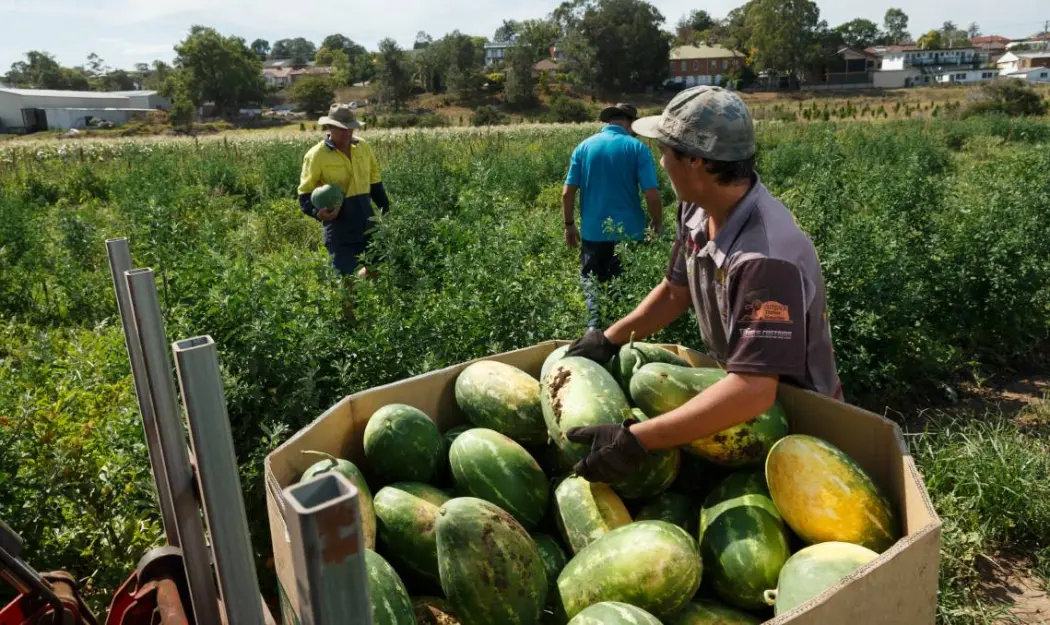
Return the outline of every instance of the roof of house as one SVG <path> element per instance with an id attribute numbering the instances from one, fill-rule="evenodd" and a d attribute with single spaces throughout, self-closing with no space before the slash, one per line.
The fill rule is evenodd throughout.
<path id="1" fill-rule="evenodd" d="M 837 50 L 836 55 L 849 56 L 855 58 L 872 58 L 876 55 L 868 51 L 848 46 L 843 46 Z"/>
<path id="2" fill-rule="evenodd" d="M 725 58 L 744 58 L 742 53 L 717 46 L 701 45 L 703 46 L 681 46 L 670 49 L 670 60 L 676 60 L 710 59 Z"/>
<path id="3" fill-rule="evenodd" d="M 532 66 L 533 69 L 539 71 L 545 71 L 556 70 L 559 68 L 559 64 L 555 61 L 550 59 L 543 59 Z"/>
<path id="4" fill-rule="evenodd" d="M 1050 68 L 1036 66 L 1038 67 L 1032 67 L 1020 69 L 1017 69 L 1005 75 L 1010 75 L 1027 74 L 1032 72 L 1043 71 L 1050 71 Z"/>
<path id="5" fill-rule="evenodd" d="M 158 92 L 155 90 L 129 90 L 127 91 L 119 91 L 107 92 L 115 95 L 130 96 L 149 96 L 156 95 Z"/>
<path id="6" fill-rule="evenodd" d="M 123 97 L 127 98 L 130 92 L 104 92 L 82 91 L 53 90 L 41 89 L 25 89 L 4 87 L 0 89 L 1 91 L 15 95 L 42 97 L 67 98 L 106 99 L 110 99 Z"/>
<path id="7" fill-rule="evenodd" d="M 1019 58 L 1050 58 L 1050 50 L 1045 51 L 1025 52 L 1017 52 L 1013 53 Z"/>
<path id="8" fill-rule="evenodd" d="M 288 76 L 293 70 L 289 67 L 272 67 L 268 68 L 264 68 L 262 73 L 265 75 L 271 76 L 274 78 L 284 78 Z"/>
<path id="9" fill-rule="evenodd" d="M 1011 41 L 1009 38 L 996 35 L 987 35 L 985 36 L 981 36 L 975 37 L 970 40 L 971 44 L 976 46 L 990 44 L 1006 44 Z"/>
<path id="10" fill-rule="evenodd" d="M 330 66 L 317 66 L 313 67 L 309 67 L 300 69 L 291 70 L 288 75 L 312 75 L 329 74 L 334 72 L 334 68 Z"/>

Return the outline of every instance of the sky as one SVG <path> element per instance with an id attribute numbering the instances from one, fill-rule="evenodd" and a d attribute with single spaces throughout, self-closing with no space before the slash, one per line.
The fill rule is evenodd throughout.
<path id="1" fill-rule="evenodd" d="M 390 35 L 404 47 L 410 47 L 421 29 L 436 38 L 457 29 L 467 34 L 490 37 L 504 19 L 544 18 L 561 0 L 358 0 L 347 2 L 324 0 L 173 0 L 0 0 L 0 75 L 29 50 L 49 51 L 63 66 L 83 65 L 91 52 L 97 53 L 109 67 L 131 69 L 136 62 L 171 61 L 174 47 L 195 24 L 209 25 L 225 35 L 237 35 L 250 42 L 258 37 L 272 42 L 284 38 L 304 37 L 318 44 L 328 34 L 341 33 L 370 49 L 375 49 L 379 40 Z M 900 7 L 910 16 L 909 29 L 915 37 L 950 20 L 962 28 L 976 21 L 984 34 L 1022 37 L 1041 31 L 1050 14 L 1046 0 L 1014 0 L 1005 12 L 998 3 L 981 0 L 958 0 L 950 4 L 916 0 L 894 1 L 817 0 L 822 16 L 832 27 L 859 16 L 881 23 L 887 7 Z M 665 16 L 667 29 L 690 10 L 701 8 L 719 19 L 743 0 L 649 0 Z"/>

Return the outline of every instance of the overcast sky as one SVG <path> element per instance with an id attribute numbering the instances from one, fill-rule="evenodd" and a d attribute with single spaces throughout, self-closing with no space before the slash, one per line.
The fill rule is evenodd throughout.
<path id="1" fill-rule="evenodd" d="M 0 75 L 30 49 L 51 52 L 62 65 L 83 65 L 88 54 L 95 51 L 112 67 L 130 68 L 137 62 L 173 59 L 173 46 L 184 37 L 194 23 L 212 26 L 225 35 L 238 35 L 250 42 L 258 37 L 272 42 L 284 38 L 305 37 L 317 43 L 327 34 L 342 33 L 372 50 L 381 38 L 392 35 L 402 46 L 410 47 L 418 31 L 423 30 L 436 38 L 457 28 L 466 34 L 491 36 L 504 19 L 543 18 L 561 2 L 551 0 L 251 0 L 0 0 Z M 951 3 L 837 0 L 818 0 L 822 18 L 833 26 L 860 16 L 880 23 L 887 8 L 897 5 L 910 16 L 909 29 L 914 35 L 938 27 L 947 19 L 964 28 L 975 20 L 984 34 L 1023 37 L 1042 30 L 1044 20 L 1050 19 L 1050 7 L 1045 0 L 1016 0 L 1003 5 L 985 0 L 957 0 Z M 689 10 L 702 7 L 718 19 L 743 1 L 652 0 L 666 19 L 668 28 Z"/>

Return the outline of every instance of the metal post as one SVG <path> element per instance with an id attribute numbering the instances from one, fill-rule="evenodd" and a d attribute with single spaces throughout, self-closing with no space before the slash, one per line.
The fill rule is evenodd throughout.
<path id="1" fill-rule="evenodd" d="M 170 484 L 180 545 L 196 622 L 202 625 L 220 622 L 217 592 L 198 502 L 193 489 L 193 472 L 190 465 L 184 433 L 179 422 L 175 386 L 166 348 L 166 340 L 153 272 L 149 269 L 137 269 L 124 272 L 129 292 L 147 377 L 152 396 L 161 450 Z"/>
<path id="2" fill-rule="evenodd" d="M 365 545 L 360 520 L 357 488 L 342 474 L 332 471 L 285 489 L 283 494 L 287 507 L 289 537 L 300 604 L 302 625 L 371 625 L 372 621 L 365 556 Z"/>
<path id="3" fill-rule="evenodd" d="M 126 237 L 106 240 L 109 261 L 120 315 L 137 398 L 141 414 L 148 453 L 158 497 L 164 531 L 168 545 L 180 546 L 171 493 L 160 445 L 159 435 L 139 340 L 137 326 L 134 321 L 130 298 L 124 273 L 132 269 L 129 247 Z"/>
<path id="4" fill-rule="evenodd" d="M 205 336 L 176 342 L 173 347 L 178 377 L 197 468 L 197 474 L 212 545 L 219 588 L 228 625 L 257 625 L 263 622 L 261 596 L 254 564 L 244 503 L 215 344 L 211 337 Z"/>

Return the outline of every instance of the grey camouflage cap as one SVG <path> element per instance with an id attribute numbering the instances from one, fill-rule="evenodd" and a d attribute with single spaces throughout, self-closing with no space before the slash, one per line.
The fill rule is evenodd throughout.
<path id="1" fill-rule="evenodd" d="M 676 95 L 660 115 L 641 118 L 632 124 L 633 131 L 638 135 L 658 140 L 668 146 L 691 156 L 722 161 L 740 161 L 752 157 L 755 152 L 755 139 L 753 122 L 746 104 L 736 93 L 716 86 L 697 86 L 683 91 Z"/>

